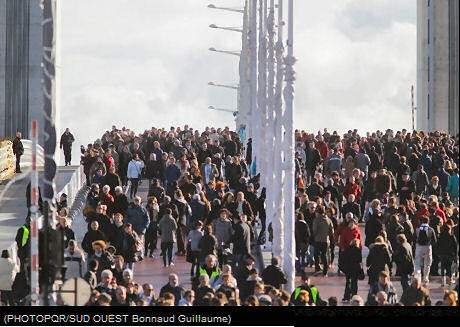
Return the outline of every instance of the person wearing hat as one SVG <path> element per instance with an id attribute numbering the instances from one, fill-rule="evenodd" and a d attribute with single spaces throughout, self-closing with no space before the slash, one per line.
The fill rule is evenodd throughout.
<path id="1" fill-rule="evenodd" d="M 112 259 L 105 250 L 106 250 L 107 246 L 105 241 L 101 240 L 97 240 L 93 242 L 92 243 L 93 255 L 91 256 L 89 262 L 93 259 L 97 261 L 98 261 L 98 269 L 96 273 L 97 279 L 99 283 L 101 280 L 101 275 L 102 271 L 106 270 L 110 270 L 114 263 Z"/>
<path id="2" fill-rule="evenodd" d="M 394 287 L 391 281 L 390 282 L 389 274 L 387 271 L 383 270 L 379 273 L 378 281 L 372 284 L 369 290 L 369 296 L 376 295 L 380 292 L 384 292 L 387 296 L 386 303 L 389 305 L 393 305 L 397 303 L 398 301 L 398 296 Z"/>

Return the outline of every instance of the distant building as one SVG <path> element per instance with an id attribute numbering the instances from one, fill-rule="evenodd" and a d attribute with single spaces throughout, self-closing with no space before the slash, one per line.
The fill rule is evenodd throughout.
<path id="1" fill-rule="evenodd" d="M 43 112 L 42 75 L 41 63 L 42 59 L 42 13 L 40 5 L 41 0 L 0 0 L 0 137 L 14 137 L 17 131 L 21 131 L 24 138 L 30 138 L 29 131 L 32 120 L 37 120 L 39 124 L 39 144 L 44 145 L 44 136 L 42 131 L 44 124 Z M 59 127 L 59 89 L 57 86 L 55 94 L 55 114 L 57 135 L 57 142 L 59 142 L 60 133 Z M 59 57 L 59 47 L 56 47 L 56 85 L 59 85 L 60 72 Z M 59 13 L 54 27 L 59 26 Z M 57 34 L 54 38 L 58 41 L 61 37 Z M 55 9 L 58 14 L 60 9 Z M 59 31 L 58 27 L 55 31 Z"/>
<path id="2" fill-rule="evenodd" d="M 440 130 L 454 134 L 459 133 L 459 0 L 417 0 L 417 85 L 416 89 L 417 95 L 417 122 L 416 129 L 428 131 Z"/>

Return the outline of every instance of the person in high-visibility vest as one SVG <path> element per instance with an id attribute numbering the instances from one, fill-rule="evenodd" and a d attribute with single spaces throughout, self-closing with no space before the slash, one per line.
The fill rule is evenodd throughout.
<path id="1" fill-rule="evenodd" d="M 310 278 L 305 272 L 302 276 L 302 284 L 295 288 L 293 293 L 291 295 L 291 304 L 295 306 L 301 305 L 299 296 L 302 290 L 304 290 L 308 291 L 309 295 L 309 304 L 311 305 L 313 304 L 317 306 L 322 306 L 326 305 L 327 302 L 321 299 L 318 289 L 314 285 L 310 285 Z"/>
<path id="2" fill-rule="evenodd" d="M 214 255 L 210 254 L 206 256 L 204 265 L 200 268 L 199 273 L 199 275 L 208 275 L 210 279 L 215 278 L 216 278 L 220 275 L 221 271 L 217 264 L 217 259 Z"/>
<path id="3" fill-rule="evenodd" d="M 27 217 L 24 224 L 18 229 L 15 240 L 17 244 L 18 250 L 18 256 L 21 262 L 21 268 L 26 258 L 30 256 L 30 220 L 31 222 L 30 216 L 27 216 Z"/>

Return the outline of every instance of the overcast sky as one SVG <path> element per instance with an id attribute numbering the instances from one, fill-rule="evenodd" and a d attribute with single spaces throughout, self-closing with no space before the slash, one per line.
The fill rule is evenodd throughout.
<path id="1" fill-rule="evenodd" d="M 223 26 L 242 26 L 242 14 L 206 8 L 209 3 L 225 7 L 241 7 L 244 0 L 97 0 L 62 0 L 62 75 L 61 128 L 69 127 L 76 137 L 76 146 L 92 142 L 113 124 L 133 128 L 140 132 L 147 128 L 189 124 L 194 128 L 235 126 L 231 113 L 211 111 L 206 108 L 211 105 L 232 109 L 236 107 L 236 91 L 208 86 L 209 81 L 224 83 L 238 83 L 238 57 L 209 52 L 208 47 L 229 50 L 241 50 L 241 37 L 239 33 L 208 28 L 211 23 Z M 294 51 L 299 60 L 295 67 L 297 74 L 295 101 L 295 127 L 314 132 L 325 127 L 342 132 L 356 127 L 362 132 L 388 128 L 398 129 L 411 127 L 410 86 L 416 82 L 416 1 L 409 0 L 295 0 L 295 26 Z"/>

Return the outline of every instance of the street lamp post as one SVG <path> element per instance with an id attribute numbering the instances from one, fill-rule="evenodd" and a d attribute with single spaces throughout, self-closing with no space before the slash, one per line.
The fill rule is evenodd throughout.
<path id="1" fill-rule="evenodd" d="M 285 165 L 286 182 L 285 187 L 285 196 L 286 202 L 284 208 L 284 248 L 285 252 L 283 265 L 288 281 L 286 285 L 286 290 L 291 293 L 294 289 L 295 273 L 295 251 L 294 228 L 295 218 L 294 205 L 295 199 L 294 195 L 295 191 L 294 174 L 295 174 L 294 155 L 293 111 L 294 107 L 294 86 L 295 76 L 294 65 L 296 61 L 293 52 L 293 0 L 289 0 L 288 21 L 288 41 L 287 39 L 288 54 L 285 60 L 286 68 L 285 77 L 286 85 L 283 92 L 286 106 L 284 118 L 283 120 L 285 133 L 285 156 L 286 160 Z"/>
<path id="2" fill-rule="evenodd" d="M 215 29 L 219 29 L 231 31 L 236 32 L 242 33 L 242 29 L 238 27 L 225 27 L 219 26 L 215 24 L 210 24 L 209 27 Z"/>
<path id="3" fill-rule="evenodd" d="M 250 10 L 250 19 L 249 40 L 250 62 L 250 114 L 249 116 L 250 134 L 249 134 L 252 139 L 252 163 L 254 164 L 256 156 L 257 143 L 258 141 L 256 135 L 257 106 L 257 0 L 252 0 Z"/>
<path id="4" fill-rule="evenodd" d="M 284 61 L 283 30 L 284 21 L 283 20 L 283 0 L 278 0 L 278 35 L 277 42 L 275 47 L 277 68 L 275 93 L 274 97 L 275 113 L 275 158 L 274 162 L 276 178 L 273 189 L 278 193 L 274 196 L 275 202 L 275 210 L 271 216 L 267 215 L 267 226 L 271 221 L 273 228 L 273 233 L 279 237 L 273 237 L 272 250 L 273 255 L 279 257 L 284 264 L 284 255 L 282 250 L 284 247 L 284 202 L 285 204 L 284 191 L 285 173 L 282 167 L 284 159 L 284 150 L 283 143 L 284 135 L 282 130 L 283 126 L 283 107 L 282 96 L 284 73 Z"/>
<path id="5" fill-rule="evenodd" d="M 208 8 L 215 9 L 217 9 L 229 11 L 239 13 L 244 13 L 244 11 L 245 10 L 236 8 L 220 7 L 213 5 L 215 4 L 210 4 L 209 3 Z"/>
<path id="6" fill-rule="evenodd" d="M 267 21 L 268 39 L 268 69 L 267 92 L 267 119 L 266 142 L 267 148 L 271 147 L 276 142 L 275 137 L 275 122 L 274 118 L 275 102 L 275 92 L 274 88 L 275 84 L 275 64 L 274 47 L 275 25 L 275 20 L 274 13 L 275 15 L 274 0 L 270 0 L 270 4 L 269 13 Z M 273 169 L 270 169 L 267 163 L 266 176 L 267 174 L 266 185 L 270 189 L 266 194 L 266 217 L 273 217 L 275 210 L 275 193 L 278 192 L 277 184 L 278 180 L 276 177 L 278 176 L 278 172 Z M 266 155 L 269 163 L 274 163 L 276 159 L 276 151 L 267 151 Z"/>
<path id="7" fill-rule="evenodd" d="M 210 50 L 209 51 L 222 53 L 238 56 L 242 55 L 241 54 L 241 52 L 237 51 L 218 50 L 212 47 L 208 49 Z"/>

